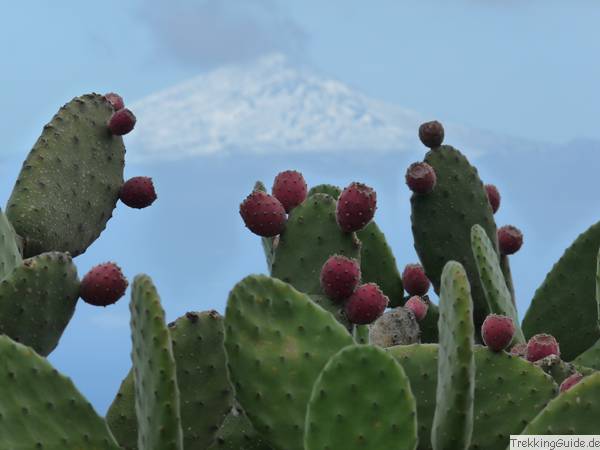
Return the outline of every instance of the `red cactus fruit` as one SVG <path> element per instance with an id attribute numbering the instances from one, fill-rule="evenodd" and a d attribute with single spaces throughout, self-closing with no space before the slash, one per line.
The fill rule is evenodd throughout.
<path id="1" fill-rule="evenodd" d="M 254 233 L 260 236 L 267 237 L 275 236 L 281 233 L 284 229 L 287 218 L 285 210 L 280 201 L 274 197 L 261 191 L 254 191 L 241 203 L 239 212 L 246 226 Z"/>
<path id="2" fill-rule="evenodd" d="M 115 263 L 107 262 L 94 267 L 85 275 L 80 284 L 80 297 L 87 303 L 97 306 L 106 306 L 114 303 L 122 297 L 126 290 L 128 283 L 121 270 Z"/>
<path id="3" fill-rule="evenodd" d="M 420 321 L 424 319 L 428 311 L 428 305 L 420 296 L 416 295 L 409 298 L 405 304 L 405 307 L 411 310 L 414 314 L 417 321 Z"/>
<path id="4" fill-rule="evenodd" d="M 359 264 L 356 260 L 340 255 L 332 255 L 325 263 L 322 267 L 320 275 L 320 280 L 321 286 L 325 294 L 332 300 L 338 302 L 345 300 L 352 295 L 360 281 L 361 273 Z"/>
<path id="5" fill-rule="evenodd" d="M 123 108 L 118 110 L 113 114 L 109 120 L 108 125 L 110 132 L 114 135 L 122 136 L 128 133 L 134 129 L 136 122 L 136 117 L 128 108 Z"/>
<path id="6" fill-rule="evenodd" d="M 280 201 L 288 213 L 295 207 L 302 203 L 306 199 L 308 188 L 303 176 L 299 171 L 289 170 L 279 173 L 276 177 L 272 189 L 272 195 Z"/>
<path id="7" fill-rule="evenodd" d="M 559 392 L 564 392 L 568 390 L 578 383 L 583 379 L 583 375 L 579 372 L 575 372 L 567 378 L 561 383 L 559 388 Z"/>
<path id="8" fill-rule="evenodd" d="M 530 362 L 534 362 L 550 355 L 560 356 L 559 344 L 554 337 L 548 334 L 537 334 L 530 338 L 527 345 L 527 358 Z"/>
<path id="9" fill-rule="evenodd" d="M 510 255 L 516 253 L 521 247 L 523 243 L 523 235 L 521 231 L 517 228 L 511 225 L 507 225 L 498 229 L 497 235 L 498 239 L 499 249 L 502 255 Z"/>
<path id="10" fill-rule="evenodd" d="M 411 190 L 417 194 L 426 194 L 432 191 L 436 185 L 437 177 L 435 171 L 432 166 L 425 162 L 415 162 L 410 165 L 405 175 L 406 183 Z"/>
<path id="11" fill-rule="evenodd" d="M 500 206 L 501 198 L 500 194 L 498 190 L 495 185 L 491 184 L 486 184 L 485 187 L 488 199 L 489 202 L 492 208 L 494 215 L 498 210 Z"/>
<path id="12" fill-rule="evenodd" d="M 426 294 L 430 287 L 430 282 L 425 273 L 424 268 L 419 264 L 407 264 L 402 274 L 402 280 L 404 288 L 408 294 L 422 296 Z"/>
<path id="13" fill-rule="evenodd" d="M 361 183 L 354 182 L 347 186 L 340 195 L 337 202 L 336 213 L 337 222 L 340 228 L 346 232 L 352 232 L 357 231 L 365 227 L 371 220 L 375 214 L 376 206 L 376 193 L 373 189 L 366 185 Z"/>
<path id="14" fill-rule="evenodd" d="M 123 184 L 120 190 L 119 195 L 120 200 L 126 205 L 133 208 L 141 209 L 150 206 L 157 198 L 154 186 L 151 178 L 149 177 L 138 176 L 131 178 Z"/>
<path id="15" fill-rule="evenodd" d="M 104 97 L 110 102 L 113 107 L 115 111 L 117 111 L 124 108 L 124 103 L 123 99 L 120 95 L 110 92 L 112 93 L 106 93 Z"/>
<path id="16" fill-rule="evenodd" d="M 345 314 L 350 322 L 356 324 L 368 324 L 373 322 L 382 315 L 390 300 L 386 297 L 375 283 L 367 283 L 358 287 L 347 301 L 345 305 Z"/>
<path id="17" fill-rule="evenodd" d="M 443 143 L 444 137 L 444 129 L 441 123 L 437 121 L 432 121 L 421 124 L 419 128 L 419 137 L 421 141 L 426 147 L 433 148 L 439 147 Z"/>
<path id="18" fill-rule="evenodd" d="M 483 322 L 481 330 L 483 341 L 492 351 L 497 352 L 504 350 L 510 343 L 514 335 L 515 327 L 512 319 L 506 316 L 494 314 L 489 314 Z"/>

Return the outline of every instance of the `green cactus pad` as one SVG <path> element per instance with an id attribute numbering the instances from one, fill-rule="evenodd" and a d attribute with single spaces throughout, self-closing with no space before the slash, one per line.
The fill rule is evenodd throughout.
<path id="1" fill-rule="evenodd" d="M 473 306 L 467 274 L 461 264 L 455 261 L 449 261 L 444 268 L 441 278 L 439 332 L 440 341 L 438 359 L 438 380 L 436 392 L 436 408 L 432 428 L 432 442 L 434 450 L 458 450 L 468 448 L 473 428 L 473 416 L 475 364 L 473 352 L 474 341 Z"/>
<path id="2" fill-rule="evenodd" d="M 331 300 L 325 295 L 310 295 L 311 300 L 324 309 L 332 314 L 336 319 L 339 322 L 350 332 L 352 332 L 354 327 L 352 323 L 349 322 L 347 317 L 344 311 L 343 303 L 336 303 Z"/>
<path id="3" fill-rule="evenodd" d="M 123 181 L 124 156 L 125 152 L 122 137 L 111 135 L 106 124 L 114 111 L 110 103 L 101 95 L 89 94 L 74 99 L 62 107 L 43 131 L 24 163 L 6 208 L 6 214 L 18 234 L 25 239 L 24 252 L 26 257 L 49 251 L 69 252 L 73 257 L 83 253 L 105 228 L 118 199 L 118 193 Z"/>
<path id="4" fill-rule="evenodd" d="M 3 212 L 0 209 L 0 280 L 2 280 L 8 276 L 15 268 L 21 265 L 22 260 L 17 241 L 17 236 L 12 226 Z"/>
<path id="5" fill-rule="evenodd" d="M 31 347 L 42 356 L 46 356 L 54 350 L 74 313 L 79 294 L 79 282 L 76 269 L 69 254 L 49 252 L 25 260 L 0 282 L 0 333 L 6 334 L 16 341 Z"/>
<path id="6" fill-rule="evenodd" d="M 511 295 L 511 301 L 516 308 L 516 303 L 514 287 L 512 276 L 509 259 L 509 255 L 500 255 L 500 266 L 507 286 Z"/>
<path id="7" fill-rule="evenodd" d="M 364 283 L 372 282 L 377 284 L 390 301 L 390 307 L 402 306 L 403 302 L 403 297 L 404 291 L 401 277 L 396 264 L 396 260 L 391 249 L 387 243 L 385 236 L 373 220 L 364 228 L 357 232 L 357 236 L 362 243 L 360 256 L 362 281 Z"/>
<path id="8" fill-rule="evenodd" d="M 132 339 L 132 357 L 134 378 L 136 415 L 138 423 L 138 449 L 143 450 L 183 450 L 183 443 L 180 412 L 180 401 L 172 345 L 159 296 L 149 276 L 139 275 L 134 279 L 130 304 Z"/>
<path id="9" fill-rule="evenodd" d="M 469 449 L 475 450 L 505 450 L 509 435 L 520 433 L 524 426 L 539 413 L 556 394 L 557 388 L 551 377 L 545 374 L 542 370 L 523 359 L 504 352 L 492 353 L 487 347 L 475 346 L 475 394 L 473 432 Z M 435 396 L 437 381 L 437 360 L 438 344 L 414 344 L 413 345 L 392 347 L 388 350 L 401 364 L 410 380 L 411 388 L 416 399 L 419 431 L 419 450 L 431 450 L 430 436 L 436 400 Z"/>
<path id="10" fill-rule="evenodd" d="M 27 449 L 96 450 L 115 450 L 119 449 L 102 418 L 98 416 L 88 401 L 82 396 L 69 379 L 63 376 L 44 358 L 38 355 L 30 348 L 15 342 L 5 336 L 0 336 L 0 424 L 0 448 L 7 450 Z"/>
<path id="11" fill-rule="evenodd" d="M 488 303 L 488 308 L 491 313 L 502 315 L 511 318 L 515 327 L 515 334 L 512 342 L 513 344 L 525 342 L 525 338 L 519 324 L 520 324 L 516 308 L 514 306 L 511 293 L 505 281 L 498 255 L 495 250 L 485 231 L 481 226 L 476 224 L 471 228 L 471 237 L 472 249 L 484 293 Z"/>
<path id="12" fill-rule="evenodd" d="M 322 185 L 317 185 L 311 188 L 308 192 L 307 198 L 311 196 L 318 193 L 330 195 L 332 197 L 337 200 L 342 191 L 339 187 L 329 184 L 320 184 Z"/>
<path id="13" fill-rule="evenodd" d="M 478 224 L 482 226 L 495 246 L 497 229 L 484 186 L 478 175 L 477 171 L 459 151 L 450 146 L 443 145 L 429 151 L 424 161 L 433 167 L 437 176 L 437 182 L 433 192 L 423 195 L 413 194 L 411 198 L 412 213 L 411 218 L 415 248 L 423 266 L 437 293 L 439 293 L 442 270 L 445 264 L 450 260 L 458 261 L 463 265 L 469 277 L 473 301 L 475 326 L 478 330 L 489 311 L 471 248 L 470 230 L 473 225 Z"/>
<path id="14" fill-rule="evenodd" d="M 430 301 L 428 301 L 428 310 L 426 315 L 422 321 L 419 324 L 421 335 L 420 337 L 421 343 L 439 343 L 439 331 L 438 326 L 439 314 L 439 310 L 438 306 Z"/>
<path id="15" fill-rule="evenodd" d="M 305 450 L 333 449 L 356 450 L 409 450 L 417 448 L 417 436 L 416 406 L 409 382 L 402 368 L 393 358 L 380 348 L 366 345 L 346 347 L 331 358 L 314 384 L 307 411 L 305 437 Z"/>
<path id="16" fill-rule="evenodd" d="M 522 323 L 522 328 L 527 338 L 539 333 L 547 333 L 553 335 L 559 343 L 563 360 L 572 360 L 589 348 L 600 338 L 600 330 L 598 326 L 598 308 L 596 300 L 596 278 L 597 256 L 600 245 L 600 221 L 578 237 L 549 272 L 541 286 L 537 290 Z"/>
<path id="17" fill-rule="evenodd" d="M 522 432 L 523 435 L 537 435 L 541 434 L 554 435 L 575 435 L 598 434 L 600 419 L 600 376 L 600 371 L 584 378 L 569 390 L 560 394 L 545 407 L 529 424 Z"/>
<path id="18" fill-rule="evenodd" d="M 233 408 L 227 416 L 217 434 L 215 442 L 208 450 L 271 450 L 271 448 L 256 431 L 244 413 L 237 408 Z"/>
<path id="19" fill-rule="evenodd" d="M 236 397 L 259 433 L 275 447 L 290 450 L 303 450 L 303 437 L 306 409 L 313 383 L 331 356 L 344 347 L 353 344 L 353 339 L 346 329 L 334 319 L 332 315 L 317 305 L 307 296 L 280 280 L 261 275 L 247 276 L 236 285 L 229 295 L 225 319 L 225 345 L 231 377 L 236 391 Z"/>
<path id="20" fill-rule="evenodd" d="M 600 340 L 572 361 L 575 364 L 585 366 L 596 370 L 600 370 Z"/>
<path id="21" fill-rule="evenodd" d="M 224 347 L 224 336 L 223 319 L 216 311 L 200 312 L 189 312 L 168 325 L 171 339 L 177 374 L 177 382 L 180 393 L 180 410 L 185 450 L 203 450 L 214 441 L 217 431 L 231 409 L 233 402 L 233 390 L 228 380 Z M 115 437 L 121 446 L 127 450 L 137 449 L 137 424 L 135 412 L 133 374 L 131 370 L 122 383 L 118 393 L 107 413 L 107 421 Z"/>
<path id="22" fill-rule="evenodd" d="M 329 257 L 335 254 L 342 255 L 359 260 L 360 256 L 360 243 L 354 233 L 347 233 L 342 231 L 337 224 L 335 214 L 336 202 L 331 196 L 324 194 L 315 194 L 291 211 L 285 229 L 281 234 L 277 248 L 274 254 L 271 275 L 293 285 L 298 290 L 308 294 L 322 294 L 320 283 L 320 273 L 323 265 Z"/>

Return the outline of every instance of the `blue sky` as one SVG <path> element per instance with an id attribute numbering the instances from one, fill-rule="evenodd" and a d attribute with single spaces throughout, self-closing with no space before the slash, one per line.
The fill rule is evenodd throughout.
<path id="1" fill-rule="evenodd" d="M 597 84 L 600 77 L 600 6 L 597 2 L 517 1 L 327 1 L 136 1 L 11 2 L 3 6 L 3 25 L 0 30 L 0 52 L 4 58 L 0 87 L 5 113 L 0 128 L 4 141 L 0 154 L 1 196 L 7 198 L 20 163 L 46 123 L 62 103 L 81 93 L 117 91 L 131 103 L 199 75 L 208 74 L 225 65 L 251 64 L 269 53 L 285 54 L 289 65 L 303 67 L 328 79 L 341 81 L 354 91 L 419 114 L 475 130 L 489 130 L 481 142 L 494 141 L 493 149 L 507 150 L 501 159 L 476 159 L 483 177 L 498 184 L 505 197 L 498 222 L 514 222 L 526 231 L 524 254 L 515 256 L 513 265 L 522 315 L 534 289 L 571 239 L 598 218 L 593 209 L 595 152 L 573 154 L 572 166 L 565 154 L 578 146 L 562 145 L 574 141 L 587 148 L 600 141 L 600 91 Z M 136 163 L 127 165 L 126 175 L 152 175 L 158 188 L 159 201 L 146 211 L 134 211 L 119 206 L 104 235 L 77 262 L 81 275 L 94 264 L 113 258 L 122 265 L 128 276 L 147 271 L 156 279 L 170 320 L 190 309 L 222 308 L 230 286 L 250 271 L 265 270 L 257 241 L 244 230 L 237 214 L 237 204 L 256 177 L 269 181 L 292 162 L 303 171 L 311 184 L 329 181 L 342 184 L 359 179 L 378 187 L 381 225 L 394 247 L 400 266 L 412 261 L 408 197 L 401 178 L 407 163 L 423 155 L 421 147 L 396 160 L 398 173 L 379 174 L 376 162 L 367 168 L 355 162 L 345 164 L 348 175 L 326 170 L 332 166 L 313 155 L 238 158 L 234 165 L 225 155 L 207 159 L 197 155 L 181 163 L 144 161 L 139 141 L 125 137 Z M 127 300 L 110 308 L 99 309 L 81 305 L 51 361 L 69 375 L 102 413 L 109 404 L 130 363 Z M 521 138 L 536 142 L 536 146 L 562 152 L 556 163 L 518 154 Z M 577 168 L 578 158 L 583 164 L 582 193 L 575 188 L 551 191 L 562 180 L 561 167 Z M 229 168 L 236 183 L 214 177 Z M 521 192 L 530 183 L 541 187 L 541 193 Z M 512 163 L 512 159 L 541 165 L 533 169 Z M 222 196 L 205 202 L 207 195 L 217 190 Z"/>

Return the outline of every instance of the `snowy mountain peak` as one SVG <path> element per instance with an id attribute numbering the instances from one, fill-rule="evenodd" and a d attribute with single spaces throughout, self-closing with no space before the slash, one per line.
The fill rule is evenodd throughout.
<path id="1" fill-rule="evenodd" d="M 307 69 L 293 66 L 283 55 L 274 53 L 251 64 L 223 67 L 147 97 L 131 106 L 139 121 L 128 143 L 135 159 L 176 159 L 187 156 L 212 154 L 223 152 L 265 153 L 276 152 L 316 152 L 342 150 L 363 150 L 378 151 L 404 148 L 414 141 L 419 119 L 415 113 L 371 99 L 336 80 L 318 76 Z"/>

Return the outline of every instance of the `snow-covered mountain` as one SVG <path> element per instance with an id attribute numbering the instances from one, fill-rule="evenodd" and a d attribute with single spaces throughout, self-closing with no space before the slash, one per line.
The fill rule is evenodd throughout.
<path id="1" fill-rule="evenodd" d="M 140 161 L 164 160 L 221 153 L 269 154 L 276 153 L 323 153 L 339 151 L 383 152 L 408 150 L 419 144 L 416 135 L 419 123 L 427 119 L 416 112 L 369 97 L 336 80 L 318 74 L 307 68 L 293 65 L 283 55 L 273 54 L 248 64 L 223 67 L 149 96 L 131 105 L 138 119 L 138 125 L 128 140 L 131 158 Z M 473 148 L 470 153 L 480 153 L 509 146 L 522 148 L 536 145 L 446 123 L 446 129 L 453 135 L 453 143 Z"/>

